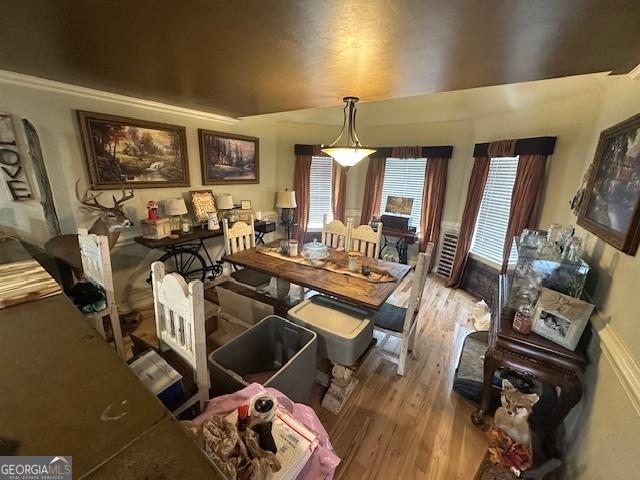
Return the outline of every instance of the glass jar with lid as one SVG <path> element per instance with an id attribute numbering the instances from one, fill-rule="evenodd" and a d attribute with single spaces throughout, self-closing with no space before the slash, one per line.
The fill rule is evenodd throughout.
<path id="1" fill-rule="evenodd" d="M 532 319 L 534 311 L 534 307 L 529 303 L 524 303 L 518 307 L 513 320 L 512 327 L 515 331 L 524 335 L 530 334 L 532 329 Z"/>

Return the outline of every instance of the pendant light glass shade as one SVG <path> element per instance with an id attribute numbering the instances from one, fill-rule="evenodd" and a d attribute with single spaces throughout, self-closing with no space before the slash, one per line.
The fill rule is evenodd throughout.
<path id="1" fill-rule="evenodd" d="M 328 147 L 321 150 L 321 151 L 332 157 L 341 165 L 345 167 L 349 167 L 353 166 L 363 159 L 376 151 L 375 149 L 363 147 Z"/>
<path id="2" fill-rule="evenodd" d="M 358 97 L 344 97 L 345 106 L 343 110 L 344 114 L 343 126 L 339 135 L 330 145 L 322 145 L 321 151 L 335 159 L 341 165 L 345 167 L 350 167 L 356 164 L 364 158 L 374 153 L 375 149 L 361 145 L 355 128 L 356 114 Z"/>

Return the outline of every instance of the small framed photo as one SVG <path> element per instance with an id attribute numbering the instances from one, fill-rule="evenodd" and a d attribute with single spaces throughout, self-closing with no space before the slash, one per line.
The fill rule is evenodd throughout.
<path id="1" fill-rule="evenodd" d="M 575 349 L 594 309 L 594 305 L 550 289 L 543 288 L 537 303 L 533 321 L 532 331 L 572 351 Z"/>
<path id="2" fill-rule="evenodd" d="M 249 200 L 242 200 L 241 203 L 241 208 L 242 210 L 246 210 L 251 209 L 251 201 Z"/>
<path id="3" fill-rule="evenodd" d="M 210 190 L 194 190 L 190 192 L 194 214 L 198 222 L 202 223 L 207 221 L 210 213 L 217 213 L 213 192 Z"/>

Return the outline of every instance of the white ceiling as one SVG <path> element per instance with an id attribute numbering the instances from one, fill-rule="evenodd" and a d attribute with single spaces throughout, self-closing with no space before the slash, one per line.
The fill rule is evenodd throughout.
<path id="1" fill-rule="evenodd" d="M 617 76 L 610 76 L 606 73 L 592 74 L 513 84 L 478 88 L 373 102 L 359 103 L 357 125 L 370 126 L 459 121 L 485 115 L 491 115 L 503 112 L 523 109 L 530 105 L 545 103 L 564 98 L 602 89 L 616 80 Z M 274 120 L 279 123 L 294 123 L 332 125 L 342 125 L 342 107 L 327 107 L 261 115 L 256 117 Z M 352 95 L 358 92 L 345 92 Z"/>

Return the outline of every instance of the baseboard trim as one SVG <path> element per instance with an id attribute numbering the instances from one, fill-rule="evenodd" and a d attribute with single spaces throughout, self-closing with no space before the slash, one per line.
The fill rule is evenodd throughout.
<path id="1" fill-rule="evenodd" d="M 231 125 L 238 123 L 239 119 L 226 116 L 158 102 L 94 89 L 47 79 L 30 75 L 4 70 L 0 70 L 0 83 L 18 86 L 25 86 L 40 90 L 77 96 L 87 98 L 98 99 L 122 105 L 131 106 L 164 113 L 168 113 Z"/>
<path id="2" fill-rule="evenodd" d="M 640 367 L 636 359 L 630 351 L 622 339 L 610 323 L 610 318 L 603 317 L 601 313 L 597 312 L 592 316 L 592 323 L 597 333 L 601 349 L 607 359 L 628 396 L 637 414 L 640 416 Z"/>

